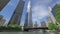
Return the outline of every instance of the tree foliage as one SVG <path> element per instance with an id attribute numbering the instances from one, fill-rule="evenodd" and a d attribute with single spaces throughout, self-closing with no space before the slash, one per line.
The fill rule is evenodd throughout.
<path id="1" fill-rule="evenodd" d="M 56 18 L 57 22 L 59 22 L 60 24 L 60 5 L 59 3 L 56 7 Z"/>
<path id="2" fill-rule="evenodd" d="M 50 30 L 58 30 L 58 29 L 57 25 L 53 23 L 49 23 L 48 28 Z"/>

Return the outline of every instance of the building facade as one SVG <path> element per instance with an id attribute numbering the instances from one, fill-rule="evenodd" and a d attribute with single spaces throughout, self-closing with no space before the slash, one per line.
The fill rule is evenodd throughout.
<path id="1" fill-rule="evenodd" d="M 47 27 L 46 24 L 46 22 L 44 21 L 41 22 L 41 27 Z"/>
<path id="2" fill-rule="evenodd" d="M 24 28 L 27 28 L 28 26 L 28 14 L 27 12 L 25 19 Z"/>
<path id="3" fill-rule="evenodd" d="M 11 18 L 8 24 L 8 25 L 11 24 L 16 24 L 20 25 L 20 23 L 21 19 L 24 6 L 25 2 L 23 0 L 19 0 L 19 2 Z"/>
<path id="4" fill-rule="evenodd" d="M 32 16 L 31 5 L 30 0 L 29 0 L 27 4 L 27 11 L 25 20 L 24 27 L 32 28 L 33 26 L 32 20 Z"/>
<path id="5" fill-rule="evenodd" d="M 4 17 L 1 15 L 0 16 L 0 26 L 3 26 L 6 20 L 2 18 Z"/>
<path id="6" fill-rule="evenodd" d="M 0 20 L 4 18 L 2 17 L 4 16 L 0 15 Z"/>
<path id="7" fill-rule="evenodd" d="M 49 7 L 50 13 L 49 18 L 48 16 L 48 21 L 51 21 L 47 23 L 56 23 L 56 17 L 55 19 L 56 14 L 55 9 L 55 5 L 54 8 Z"/>
<path id="8" fill-rule="evenodd" d="M 33 27 L 32 18 L 32 12 L 31 7 L 32 9 L 31 4 L 30 0 L 29 0 L 28 5 L 29 9 L 28 7 L 28 19 L 29 27 L 32 28 Z"/>
<path id="9" fill-rule="evenodd" d="M 38 28 L 37 20 L 34 25 L 34 28 Z"/>
<path id="10" fill-rule="evenodd" d="M 1 11 L 10 0 L 0 0 L 0 11 Z"/>

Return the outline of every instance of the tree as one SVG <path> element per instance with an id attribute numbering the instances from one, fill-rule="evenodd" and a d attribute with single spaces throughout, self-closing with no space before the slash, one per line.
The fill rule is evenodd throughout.
<path id="1" fill-rule="evenodd" d="M 58 30 L 58 29 L 57 25 L 53 23 L 49 23 L 48 28 L 50 30 Z"/>
<path id="2" fill-rule="evenodd" d="M 57 4 L 56 7 L 55 12 L 56 10 L 56 19 L 59 24 L 60 24 L 60 4 Z"/>

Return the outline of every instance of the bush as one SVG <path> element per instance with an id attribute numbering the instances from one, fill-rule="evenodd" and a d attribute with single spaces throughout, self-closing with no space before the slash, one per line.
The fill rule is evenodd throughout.
<path id="1" fill-rule="evenodd" d="M 8 24 L 8 29 L 13 30 L 21 30 L 21 26 L 16 24 L 10 24 L 9 26 Z"/>

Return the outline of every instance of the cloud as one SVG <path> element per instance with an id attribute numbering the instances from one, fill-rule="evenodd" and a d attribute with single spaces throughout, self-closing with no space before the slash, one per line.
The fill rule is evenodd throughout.
<path id="1" fill-rule="evenodd" d="M 60 0 L 32 0 L 32 13 L 33 13 L 33 21 L 39 20 L 38 19 L 42 19 L 45 18 L 45 17 L 50 15 L 50 12 L 49 11 L 51 11 L 51 9 L 54 5 L 56 5 L 56 1 L 57 3 L 60 3 Z M 49 6 L 51 6 L 49 7 Z M 49 7 L 49 8 L 48 7 Z M 50 7 L 51 7 L 51 8 Z"/>
<path id="2" fill-rule="evenodd" d="M 32 15 L 33 21 L 35 21 L 39 19 L 40 22 L 40 19 L 42 19 L 49 15 L 49 11 L 47 7 L 45 6 L 49 4 L 54 0 L 34 0 L 30 1 L 32 2 L 32 9 L 33 17 Z"/>
<path id="3" fill-rule="evenodd" d="M 33 16 L 33 21 L 35 21 L 39 19 L 41 19 L 49 15 L 49 13 L 47 12 L 49 12 L 45 6 L 41 5 L 37 5 L 33 7 L 32 10 L 33 15 L 32 18 Z"/>
<path id="4" fill-rule="evenodd" d="M 54 0 L 32 0 L 33 4 L 34 2 L 36 6 L 38 3 L 38 5 L 41 4 L 45 5 L 49 4 Z"/>
<path id="5" fill-rule="evenodd" d="M 47 15 L 47 18 L 50 14 L 51 9 L 52 11 L 51 7 L 47 6 L 47 5 L 51 4 L 52 8 L 55 4 L 56 6 L 56 3 L 59 3 L 60 5 L 60 0 L 55 1 L 57 0 L 33 0 L 34 2 L 32 8 L 33 13 L 32 11 L 33 15 L 33 21 L 35 21 L 39 19 L 40 19 L 41 22 L 41 19 L 45 18 Z"/>

